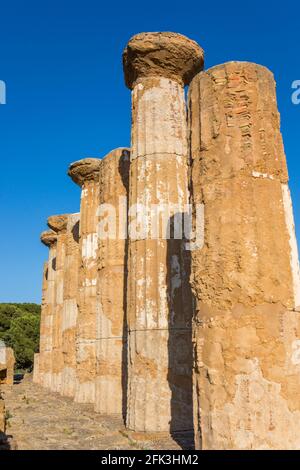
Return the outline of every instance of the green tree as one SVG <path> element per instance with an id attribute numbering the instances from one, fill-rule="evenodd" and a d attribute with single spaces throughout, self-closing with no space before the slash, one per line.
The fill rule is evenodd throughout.
<path id="1" fill-rule="evenodd" d="M 25 304 L 0 304 L 0 340 L 4 341 L 6 345 L 12 347 L 14 351 L 16 359 L 16 368 L 31 369 L 33 364 L 33 359 L 34 353 L 38 351 L 39 347 L 40 313 L 41 308 L 40 305 L 27 303 Z"/>
<path id="2" fill-rule="evenodd" d="M 14 350 L 17 364 L 21 368 L 29 368 L 32 366 L 33 362 L 34 353 L 38 351 L 39 339 L 39 329 L 40 321 L 39 317 L 30 313 L 25 313 L 25 314 L 12 320 L 8 334 L 9 336 L 9 342 Z"/>

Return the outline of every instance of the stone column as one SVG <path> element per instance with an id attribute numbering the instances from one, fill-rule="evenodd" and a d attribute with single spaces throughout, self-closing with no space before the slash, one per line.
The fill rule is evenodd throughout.
<path id="1" fill-rule="evenodd" d="M 201 249 L 193 251 L 192 283 L 196 298 L 196 311 L 194 329 L 195 353 L 195 378 L 197 397 L 195 427 L 197 438 L 196 447 L 206 449 L 300 449 L 299 419 L 300 415 L 300 320 L 297 310 L 300 303 L 299 265 L 287 171 L 276 101 L 274 76 L 264 67 L 246 62 L 231 62 L 212 68 L 196 76 L 190 86 L 189 99 L 192 163 L 192 191 L 194 204 L 204 204 L 204 244 Z"/>
<path id="2" fill-rule="evenodd" d="M 77 314 L 77 301 L 78 281 L 79 259 L 79 224 L 80 214 L 70 214 L 68 217 L 66 239 L 66 249 L 64 271 L 63 313 L 62 324 L 62 341 L 63 361 L 64 365 L 62 375 L 62 388 L 61 393 L 65 396 L 74 397 L 76 389 L 76 336 Z"/>
<path id="3" fill-rule="evenodd" d="M 66 247 L 66 234 L 68 218 L 68 215 L 57 215 L 48 218 L 48 225 L 57 235 L 57 239 L 55 267 L 55 307 L 52 326 L 52 367 L 51 390 L 55 392 L 61 393 L 62 389 L 63 356 L 62 343 L 62 327 L 63 311 L 64 289 L 64 271 Z"/>
<path id="4" fill-rule="evenodd" d="M 9 347 L 5 347 L 1 341 L 0 348 L 0 384 L 11 385 L 13 385 L 14 379 L 14 370 L 15 360 L 14 353 L 13 349 Z"/>
<path id="5" fill-rule="evenodd" d="M 51 230 L 41 233 L 41 242 L 49 248 L 49 256 L 46 271 L 44 271 L 43 289 L 44 291 L 43 298 L 41 326 L 40 343 L 40 350 L 39 367 L 40 371 L 39 378 L 39 384 L 50 389 L 52 381 L 52 349 L 53 343 L 52 339 L 53 317 L 54 319 L 56 301 L 55 296 L 56 261 L 57 241 L 57 236 L 55 232 Z"/>
<path id="6" fill-rule="evenodd" d="M 100 160 L 93 158 L 87 158 L 74 163 L 70 166 L 68 174 L 82 189 L 81 196 L 80 219 L 80 236 L 79 249 L 80 255 L 78 300 L 77 337 L 76 341 L 77 357 L 77 388 L 74 401 L 82 403 L 94 403 L 95 397 L 96 346 L 96 306 L 97 274 L 97 257 L 98 247 L 97 224 L 98 217 L 97 212 L 99 204 L 99 174 Z"/>
<path id="7" fill-rule="evenodd" d="M 192 429 L 192 361 L 191 336 L 192 298 L 188 281 L 189 273 L 189 254 L 182 239 L 167 239 L 167 228 L 173 226 L 176 215 L 181 217 L 188 202 L 188 177 L 186 111 L 184 87 L 203 66 L 203 51 L 195 42 L 181 35 L 172 33 L 144 33 L 131 38 L 124 52 L 123 59 L 126 84 L 132 91 L 132 144 L 129 201 L 130 230 L 128 271 L 128 311 L 129 347 L 127 428 L 136 431 L 178 431 Z M 155 232 L 152 216 L 167 209 L 166 227 L 161 227 L 160 233 Z M 138 234 L 134 234 L 135 221 L 138 226 Z M 139 229 L 144 225 L 144 231 Z"/>
<path id="8" fill-rule="evenodd" d="M 45 348 L 45 338 L 46 340 L 45 332 L 45 328 L 47 328 L 45 322 L 47 315 L 47 286 L 48 266 L 48 262 L 45 262 L 43 269 L 42 294 L 41 312 L 40 321 L 40 336 L 39 353 L 34 354 L 33 382 L 40 384 L 42 380 L 42 376 L 44 372 L 43 369 L 43 352 Z"/>
<path id="9" fill-rule="evenodd" d="M 127 367 L 127 342 L 125 310 L 126 257 L 127 205 L 127 200 L 130 154 L 129 149 L 119 148 L 106 155 L 101 162 L 100 171 L 100 200 L 99 223 L 98 279 L 97 286 L 97 343 L 96 354 L 97 358 L 95 404 L 95 411 L 105 414 L 122 414 L 126 403 Z M 106 224 L 110 219 L 110 225 Z"/>

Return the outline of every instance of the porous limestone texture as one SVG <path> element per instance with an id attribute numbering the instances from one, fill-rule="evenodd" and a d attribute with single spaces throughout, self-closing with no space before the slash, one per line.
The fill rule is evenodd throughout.
<path id="1" fill-rule="evenodd" d="M 12 348 L 8 347 L 0 347 L 0 385 L 13 385 L 14 377 L 14 369 L 15 361 L 14 352 Z"/>
<path id="2" fill-rule="evenodd" d="M 126 319 L 124 313 L 126 309 L 125 303 L 126 295 L 126 252 L 127 242 L 126 238 L 127 224 L 127 200 L 129 173 L 130 153 L 128 148 L 118 148 L 105 156 L 101 161 L 99 182 L 100 186 L 99 234 L 97 297 L 97 337 L 96 354 L 97 360 L 96 373 L 95 410 L 103 414 L 124 414 L 126 402 L 127 368 L 127 336 Z"/>
<path id="3" fill-rule="evenodd" d="M 44 270 L 43 287 L 43 294 L 41 314 L 40 341 L 40 351 L 38 361 L 38 367 L 39 371 L 35 373 L 39 384 L 49 389 L 51 388 L 52 378 L 53 346 L 53 323 L 55 312 L 56 299 L 55 296 L 56 262 L 57 244 L 57 235 L 52 229 L 41 233 L 41 242 L 49 248 L 49 252 L 47 266 Z"/>
<path id="4" fill-rule="evenodd" d="M 181 217 L 189 200 L 188 187 L 188 161 L 186 111 L 184 87 L 203 66 L 203 51 L 194 41 L 174 33 L 144 33 L 133 37 L 128 43 L 123 56 L 125 79 L 127 86 L 132 89 L 132 121 L 129 202 L 129 227 L 127 312 L 129 349 L 128 364 L 127 426 L 130 430 L 151 432 L 188 430 L 192 427 L 192 355 L 191 338 L 192 296 L 189 284 L 189 252 L 185 250 L 185 239 L 175 239 L 172 232 L 176 214 Z M 166 216 L 163 223 L 156 223 L 153 216 L 161 211 Z M 167 236 L 171 227 L 171 237 Z"/>
<path id="5" fill-rule="evenodd" d="M 66 234 L 66 242 L 64 268 L 63 310 L 62 321 L 62 344 L 63 360 L 62 381 L 61 394 L 64 396 L 74 397 L 76 390 L 76 337 L 77 315 L 77 300 L 78 282 L 79 260 L 79 225 L 80 213 L 68 215 Z"/>
<path id="6" fill-rule="evenodd" d="M 196 448 L 203 449 L 300 449 L 299 419 L 300 415 L 300 363 L 299 268 L 292 209 L 288 188 L 288 177 L 277 108 L 274 78 L 270 71 L 260 65 L 244 62 L 229 62 L 200 73 L 192 81 L 189 92 L 189 120 L 190 124 L 192 173 L 192 193 L 194 206 L 204 203 L 204 247 L 192 251 L 192 285 L 196 300 L 193 337 L 195 349 L 195 420 Z"/>
<path id="7" fill-rule="evenodd" d="M 99 204 L 99 177 L 100 159 L 91 158 L 87 158 L 74 163 L 70 166 L 68 174 L 81 188 L 80 225 L 79 253 L 80 259 L 79 263 L 78 306 L 77 329 L 76 341 L 77 381 L 75 396 L 75 401 L 81 403 L 94 403 L 95 399 L 96 346 L 96 308 L 97 286 L 97 264 L 98 242 L 97 227 L 98 217 L 97 213 Z"/>
<path id="8" fill-rule="evenodd" d="M 52 347 L 51 390 L 55 392 L 61 393 L 62 389 L 62 374 L 64 365 L 63 356 L 62 334 L 63 314 L 64 288 L 64 279 L 67 231 L 68 215 L 64 214 L 49 217 L 47 222 L 50 229 L 57 233 L 55 266 L 55 305 L 52 326 Z"/>

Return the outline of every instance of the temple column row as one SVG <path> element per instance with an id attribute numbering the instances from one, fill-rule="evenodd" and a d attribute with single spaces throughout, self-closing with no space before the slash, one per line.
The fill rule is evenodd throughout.
<path id="1" fill-rule="evenodd" d="M 105 414 L 124 414 L 128 430 L 147 432 L 195 431 L 197 449 L 300 449 L 297 427 L 300 414 L 300 403 L 297 391 L 300 385 L 300 325 L 299 321 L 300 289 L 299 264 L 292 209 L 273 76 L 265 67 L 245 62 L 229 62 L 203 72 L 203 51 L 195 42 L 175 33 L 144 33 L 131 38 L 124 52 L 123 59 L 126 85 L 132 90 L 132 118 L 131 149 L 116 149 L 101 159 L 84 159 L 70 165 L 69 175 L 81 188 L 80 214 L 49 217 L 48 224 L 52 231 L 42 234 L 42 240 L 50 249 L 44 276 L 40 355 L 36 357 L 37 382 L 83 403 L 94 403 L 96 411 Z M 192 205 L 194 225 L 199 206 L 203 208 L 203 243 L 187 246 L 188 233 L 175 233 L 189 209 L 189 201 Z M 187 112 L 184 89 L 190 82 Z"/>

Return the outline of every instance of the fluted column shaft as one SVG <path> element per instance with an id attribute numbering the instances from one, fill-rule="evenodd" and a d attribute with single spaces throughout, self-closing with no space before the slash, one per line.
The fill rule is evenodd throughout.
<path id="1" fill-rule="evenodd" d="M 64 268 L 64 281 L 63 304 L 62 333 L 63 366 L 62 379 L 62 395 L 71 397 L 75 396 L 77 380 L 76 377 L 76 337 L 77 317 L 78 313 L 77 304 L 78 279 L 79 263 L 79 214 L 71 214 L 68 216 L 66 236 L 66 248 Z"/>
<path id="2" fill-rule="evenodd" d="M 299 358 L 300 328 L 299 313 L 295 311 L 299 304 L 299 266 L 285 158 L 280 130 L 273 75 L 266 69 L 255 64 L 234 62 L 214 67 L 196 76 L 192 82 L 189 93 L 192 170 L 192 191 L 194 204 L 204 204 L 204 247 L 192 252 L 192 283 L 196 299 L 196 312 L 194 325 L 196 405 L 195 428 L 197 438 L 196 447 L 206 449 L 300 449 L 298 426 L 300 413 L 299 387 L 300 383 L 300 363 Z"/>
<path id="3" fill-rule="evenodd" d="M 55 392 L 61 393 L 62 389 L 63 354 L 62 345 L 62 327 L 63 309 L 64 285 L 66 245 L 66 232 L 68 215 L 64 215 L 52 216 L 48 218 L 48 226 L 56 232 L 57 236 L 55 266 L 54 264 L 55 274 L 55 306 L 52 325 L 52 367 L 51 390 Z"/>
<path id="4" fill-rule="evenodd" d="M 55 313 L 55 307 L 56 303 L 55 292 L 56 266 L 57 234 L 53 231 L 42 232 L 41 240 L 45 245 L 49 247 L 49 253 L 47 265 L 44 274 L 44 279 L 43 286 L 47 288 L 44 291 L 44 298 L 42 310 L 42 319 L 40 341 L 40 355 L 39 359 L 40 379 L 39 383 L 46 388 L 51 388 L 52 378 L 53 342 L 53 321 Z"/>
<path id="5" fill-rule="evenodd" d="M 121 415 L 124 409 L 127 392 L 126 388 L 127 364 L 127 339 L 125 311 L 126 254 L 127 241 L 124 231 L 127 227 L 127 198 L 130 156 L 129 149 L 119 148 L 106 155 L 101 162 L 99 183 L 100 187 L 99 241 L 98 262 L 97 303 L 97 345 L 96 354 L 97 358 L 96 381 L 95 411 L 105 414 L 117 414 Z M 115 221 L 115 233 L 109 233 L 105 232 L 108 217 Z"/>
<path id="6" fill-rule="evenodd" d="M 75 401 L 82 403 L 94 403 L 95 397 L 96 353 L 96 305 L 97 283 L 97 263 L 98 243 L 97 226 L 98 218 L 97 214 L 99 203 L 99 171 L 100 159 L 85 159 L 70 165 L 69 174 L 75 182 L 81 186 L 80 227 L 79 254 L 80 258 L 79 264 L 78 307 L 76 345 L 77 375 L 77 386 L 75 396 Z"/>
<path id="7" fill-rule="evenodd" d="M 136 36 L 129 42 L 124 54 L 124 65 L 127 84 L 132 90 L 132 147 L 130 172 L 129 208 L 128 297 L 127 307 L 129 342 L 127 427 L 132 430 L 153 432 L 187 430 L 192 427 L 192 360 L 191 337 L 192 297 L 188 282 L 189 272 L 189 255 L 185 250 L 184 239 L 173 239 L 166 234 L 168 228 L 173 226 L 175 214 L 183 214 L 188 200 L 188 173 L 186 111 L 183 85 L 186 72 L 191 76 L 202 67 L 202 51 L 198 45 L 184 37 L 170 33 L 150 33 Z M 169 211 L 165 226 L 159 224 L 157 233 L 153 235 L 153 214 L 161 209 Z M 139 218 L 146 231 L 135 237 L 132 230 L 134 220 Z"/>

